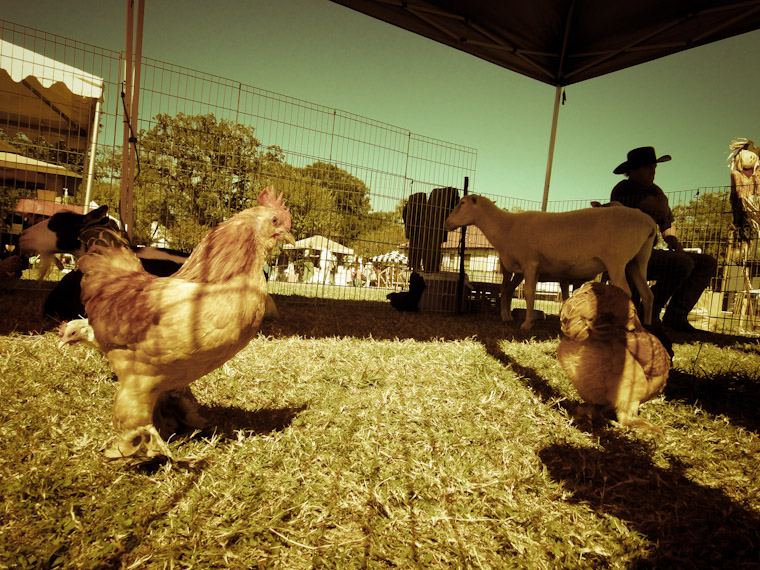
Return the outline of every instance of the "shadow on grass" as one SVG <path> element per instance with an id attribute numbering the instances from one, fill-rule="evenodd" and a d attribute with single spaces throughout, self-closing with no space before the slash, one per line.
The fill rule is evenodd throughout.
<path id="1" fill-rule="evenodd" d="M 685 466 L 676 464 L 666 469 L 653 466 L 646 449 L 637 449 L 635 445 L 608 430 L 598 435 L 601 448 L 580 448 L 567 444 L 555 444 L 540 450 L 539 455 L 552 477 L 573 492 L 571 502 L 586 504 L 601 514 L 609 514 L 627 522 L 639 532 L 647 536 L 653 545 L 652 550 L 638 560 L 637 567 L 708 568 L 757 568 L 760 560 L 760 517 L 731 499 L 720 490 L 699 485 L 684 476 Z"/>
<path id="2" fill-rule="evenodd" d="M 715 416 L 722 415 L 726 416 L 732 424 L 755 432 L 760 434 L 760 416 L 757 411 L 760 406 L 760 382 L 747 377 L 726 375 L 718 375 L 710 377 L 698 377 L 675 370 L 671 372 L 663 393 L 668 401 L 681 401 L 698 407 Z"/>
<path id="3" fill-rule="evenodd" d="M 733 500 L 720 490 L 702 486 L 688 479 L 684 474 L 686 467 L 676 461 L 667 469 L 654 467 L 647 442 L 632 442 L 603 421 L 585 419 L 574 422 L 578 429 L 598 437 L 599 447 L 582 448 L 567 444 L 553 444 L 539 451 L 539 455 L 554 480 L 560 482 L 573 493 L 570 502 L 586 504 L 601 514 L 609 514 L 627 522 L 651 541 L 653 548 L 637 560 L 636 567 L 760 568 L 760 516 Z M 557 402 L 572 414 L 577 402 L 567 399 L 536 371 L 509 358 L 494 345 L 489 348 L 489 353 L 524 378 L 529 387 L 546 402 Z"/>
<path id="4" fill-rule="evenodd" d="M 218 434 L 228 439 L 236 439 L 238 431 L 250 431 L 259 434 L 281 431 L 288 427 L 297 416 L 306 409 L 306 405 L 277 408 L 269 408 L 253 411 L 235 407 L 201 405 L 199 411 L 202 416 L 208 420 L 208 424 L 204 431 Z"/>

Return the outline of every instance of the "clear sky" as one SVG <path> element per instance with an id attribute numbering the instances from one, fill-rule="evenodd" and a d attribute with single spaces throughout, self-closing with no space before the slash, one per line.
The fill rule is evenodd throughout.
<path id="1" fill-rule="evenodd" d="M 357 114 L 408 129 L 418 134 L 478 149 L 478 163 L 471 191 L 540 201 L 542 197 L 554 97 L 554 88 L 324 0 L 146 0 L 143 52 L 148 57 L 235 80 L 257 87 Z M 633 147 L 651 145 L 674 160 L 658 167 L 657 182 L 667 191 L 728 185 L 727 148 L 732 139 L 745 136 L 760 143 L 760 30 L 567 87 L 567 103 L 561 108 L 549 200 L 604 199 L 620 177 L 611 173 Z M 125 0 L 4 0 L 0 18 L 112 50 L 125 48 Z"/>

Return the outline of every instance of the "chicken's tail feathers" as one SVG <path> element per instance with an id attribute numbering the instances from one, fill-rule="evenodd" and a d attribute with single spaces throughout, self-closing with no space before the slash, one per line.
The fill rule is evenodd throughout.
<path id="1" fill-rule="evenodd" d="M 113 248 L 124 247 L 129 248 L 129 243 L 124 234 L 117 229 L 100 226 L 98 227 L 91 227 L 87 228 L 80 233 L 80 240 L 84 245 L 85 252 L 89 252 L 96 247 L 105 248 Z"/>

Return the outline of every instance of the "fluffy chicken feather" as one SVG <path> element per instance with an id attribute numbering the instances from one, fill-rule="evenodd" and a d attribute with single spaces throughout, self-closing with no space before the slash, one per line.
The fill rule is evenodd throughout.
<path id="1" fill-rule="evenodd" d="M 169 455 L 167 447 L 158 435 L 167 436 L 173 426 L 166 418 L 166 404 L 172 402 L 170 395 L 225 363 L 247 345 L 257 332 L 264 315 L 268 296 L 263 271 L 264 260 L 279 240 L 294 243 L 289 212 L 270 186 L 259 195 L 259 206 L 242 211 L 211 230 L 199 244 L 179 271 L 169 277 L 157 277 L 144 271 L 139 260 L 127 246 L 112 246 L 112 236 L 92 241 L 78 265 L 83 273 L 82 298 L 96 342 L 109 361 L 119 383 L 114 404 L 114 424 L 121 433 L 105 452 L 110 458 L 131 457 L 138 459 Z M 182 415 L 187 411 L 181 400 L 174 403 Z M 193 417 L 190 424 L 198 423 L 199 418 Z"/>
<path id="2" fill-rule="evenodd" d="M 616 286 L 593 282 L 586 284 L 578 290 L 563 304 L 560 314 L 561 325 L 564 336 L 559 344 L 557 353 L 560 364 L 582 398 L 595 404 L 614 408 L 620 425 L 637 425 L 657 431 L 657 429 L 637 417 L 639 405 L 655 396 L 663 389 L 670 370 L 670 356 L 660 341 L 643 327 L 637 316 L 634 305 L 625 293 Z"/>

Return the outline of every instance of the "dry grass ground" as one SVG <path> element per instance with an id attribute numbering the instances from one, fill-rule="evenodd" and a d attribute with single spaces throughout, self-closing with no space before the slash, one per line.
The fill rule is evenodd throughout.
<path id="1" fill-rule="evenodd" d="M 756 341 L 718 335 L 675 338 L 675 368 L 664 394 L 643 407 L 642 416 L 664 429 L 661 435 L 614 428 L 600 420 L 574 419 L 577 396 L 556 362 L 559 322 L 551 316 L 527 336 L 490 313 L 460 316 L 397 313 L 385 303 L 307 303 L 291 298 L 278 298 L 280 320 L 265 323 L 258 338 L 225 366 L 195 383 L 193 389 L 216 429 L 171 441 L 175 455 L 201 459 L 194 467 L 167 464 L 148 470 L 128 469 L 104 462 L 100 447 L 113 433 L 110 416 L 115 384 L 103 355 L 83 346 L 57 349 L 54 325 L 38 316 L 45 292 L 19 291 L 0 297 L 0 504 L 0 568 L 760 568 L 760 349 Z"/>

